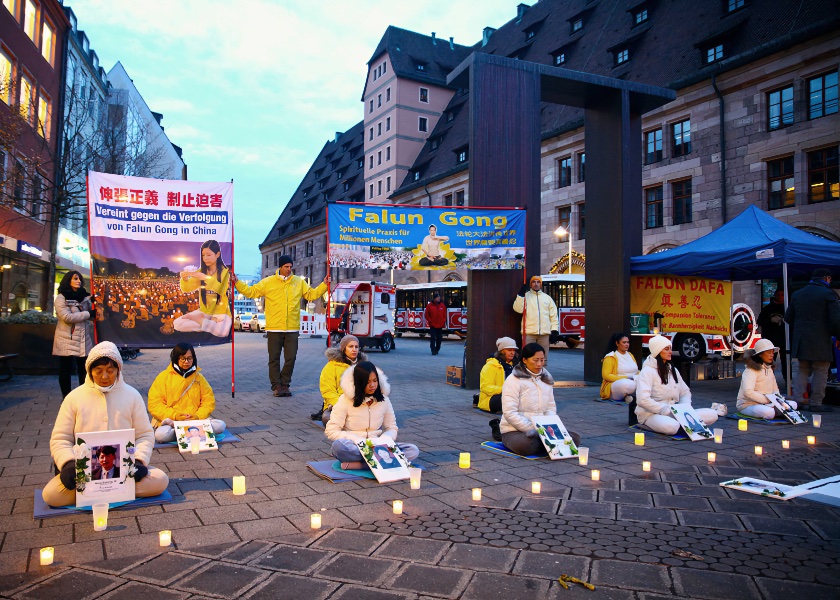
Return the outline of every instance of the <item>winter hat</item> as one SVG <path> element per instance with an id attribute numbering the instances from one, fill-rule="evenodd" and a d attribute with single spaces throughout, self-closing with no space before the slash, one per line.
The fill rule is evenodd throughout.
<path id="1" fill-rule="evenodd" d="M 779 351 L 779 348 L 774 345 L 769 339 L 762 338 L 755 344 L 754 349 L 755 354 L 759 354 L 768 350 L 773 350 L 777 352 Z"/>
<path id="2" fill-rule="evenodd" d="M 352 335 L 346 335 L 339 341 L 339 348 L 343 355 L 347 346 L 351 341 L 355 341 L 358 345 L 359 341 L 358 338 Z"/>
<path id="3" fill-rule="evenodd" d="M 651 352 L 651 356 L 655 357 L 659 355 L 663 350 L 671 345 L 671 341 L 667 338 L 661 335 L 657 335 L 648 340 L 648 346 Z"/>
<path id="4" fill-rule="evenodd" d="M 278 266 L 281 267 L 287 264 L 293 263 L 293 261 L 291 257 L 287 255 L 283 255 L 279 257 L 278 262 Z"/>
<path id="5" fill-rule="evenodd" d="M 542 282 L 541 276 L 537 275 L 535 275 L 531 277 L 529 281 L 529 284 L 536 280 L 540 281 L 541 284 Z"/>
<path id="6" fill-rule="evenodd" d="M 508 337 L 503 337 L 496 340 L 497 350 L 500 352 L 506 349 L 514 349 L 519 350 L 515 342 L 512 338 Z"/>

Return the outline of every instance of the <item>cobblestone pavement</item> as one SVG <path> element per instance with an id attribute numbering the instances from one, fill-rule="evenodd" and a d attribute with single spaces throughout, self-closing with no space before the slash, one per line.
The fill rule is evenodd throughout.
<path id="1" fill-rule="evenodd" d="M 89 514 L 33 521 L 33 493 L 51 477 L 48 440 L 61 399 L 56 378 L 18 376 L 0 389 L 0 596 L 22 598 L 365 598 L 635 598 L 774 598 L 808 595 L 809 600 L 838 597 L 840 577 L 840 509 L 800 499 L 783 502 L 720 488 L 718 482 L 741 475 L 797 484 L 840 472 L 840 414 L 826 414 L 821 428 L 750 423 L 748 432 L 738 432 L 736 420 L 720 419 L 724 443 L 676 441 L 648 433 L 645 447 L 634 446 L 624 406 L 593 402 L 597 387 L 556 389 L 559 414 L 570 429 L 580 432 L 592 455 L 588 468 L 571 461 L 526 461 L 484 452 L 478 445 L 489 437 L 488 416 L 470 407 L 472 392 L 444 384 L 445 366 L 461 364 L 462 343 L 447 339 L 439 356 L 430 356 L 427 340 L 402 337 L 389 355 L 371 350 L 368 356 L 389 375 L 402 440 L 419 445 L 424 472 L 422 490 L 410 491 L 407 482 L 384 486 L 370 480 L 332 484 L 307 471 L 306 461 L 328 459 L 326 438 L 306 417 L 318 406 L 317 377 L 323 363 L 324 340 L 302 340 L 290 398 L 274 398 L 268 388 L 265 341 L 259 334 L 239 334 L 236 347 L 236 397 L 231 398 L 225 373 L 231 361 L 230 347 L 199 348 L 199 362 L 217 392 L 217 416 L 244 440 L 198 456 L 182 455 L 172 448 L 156 451 L 152 463 L 170 474 L 171 504 L 112 513 L 107 532 L 94 532 Z M 125 366 L 126 380 L 144 393 L 166 362 L 167 351 L 148 350 Z M 696 407 L 723 401 L 733 408 L 739 380 L 692 383 Z M 582 380 L 582 352 L 564 349 L 551 351 L 549 368 L 558 380 Z M 595 594 L 577 586 L 564 591 L 556 580 L 563 573 L 595 583 Z M 51 568 L 38 566 L 38 547 L 55 546 L 56 562 Z M 248 494 L 232 496 L 231 476 L 246 475 Z M 158 530 L 173 529 L 173 546 L 165 551 L 157 546 Z M 310 533 L 308 516 L 315 510 L 323 514 L 324 530 Z M 458 453 L 471 452 L 472 468 L 458 469 Z M 390 501 L 403 499 L 404 515 L 393 516 Z M 482 487 L 483 500 L 472 502 L 470 488 Z M 542 482 L 542 494 L 530 494 L 532 480 Z M 601 482 L 591 481 L 590 468 L 601 470 Z M 653 462 L 650 474 L 641 472 L 642 459 Z M 817 445 L 807 446 L 805 435 L 817 435 Z M 707 451 L 717 452 L 715 464 L 708 463 Z M 789 438 L 792 448 L 783 451 L 780 440 Z M 765 447 L 761 458 L 753 454 L 756 444 Z"/>

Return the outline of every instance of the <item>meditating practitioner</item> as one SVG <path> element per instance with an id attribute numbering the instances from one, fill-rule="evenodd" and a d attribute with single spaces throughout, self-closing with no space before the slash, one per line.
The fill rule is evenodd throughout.
<path id="1" fill-rule="evenodd" d="M 531 418 L 558 414 L 553 394 L 553 379 L 545 367 L 545 351 L 541 345 L 534 342 L 525 345 L 522 350 L 520 362 L 514 367 L 510 376 L 506 379 L 502 388 L 502 409 L 503 415 L 499 426 L 503 443 L 510 451 L 523 456 L 546 456 L 547 452 L 538 435 Z M 577 446 L 580 442 L 580 435 L 568 431 Z"/>
<path id="2" fill-rule="evenodd" d="M 648 343 L 651 354 L 645 361 L 638 377 L 636 393 L 637 405 L 635 412 L 642 427 L 651 431 L 668 435 L 674 435 L 680 430 L 681 426 L 672 413 L 671 406 L 676 404 L 691 407 L 691 391 L 671 363 L 672 349 L 670 339 L 656 334 Z M 696 414 L 702 419 L 706 426 L 713 424 L 718 418 L 717 412 L 711 409 L 695 409 Z"/>
<path id="3" fill-rule="evenodd" d="M 638 365 L 633 355 L 629 352 L 630 340 L 629 336 L 622 332 L 611 335 L 607 348 L 606 354 L 602 361 L 602 384 L 600 390 L 600 399 L 623 400 L 630 403 L 636 391 L 636 378 L 639 372 Z"/>
<path id="4" fill-rule="evenodd" d="M 141 395 L 124 381 L 121 373 L 123 364 L 118 348 L 111 342 L 102 342 L 91 349 L 86 361 L 87 376 L 84 383 L 70 392 L 62 403 L 50 439 L 50 451 L 55 465 L 60 469 L 60 473 L 47 483 L 42 493 L 43 500 L 50 506 L 67 506 L 75 503 L 77 481 L 76 458 L 73 450 L 79 433 L 131 429 L 135 430 L 134 472 L 127 474 L 135 479 L 135 493 L 137 497 L 157 496 L 165 490 L 169 481 L 167 475 L 160 470 L 149 467 L 154 445 L 154 434 Z"/>
<path id="5" fill-rule="evenodd" d="M 386 435 L 396 442 L 398 429 L 393 408 L 388 396 L 390 392 L 390 386 L 384 373 L 370 362 L 365 361 L 348 368 L 341 377 L 342 394 L 334 406 L 325 430 L 326 437 L 332 442 L 331 453 L 341 464 L 342 469 L 361 469 L 368 468 L 356 444 L 361 441 Z M 418 458 L 419 450 L 416 445 L 397 443 L 409 462 Z"/>
<path id="6" fill-rule="evenodd" d="M 745 415 L 769 420 L 781 415 L 766 396 L 766 394 L 780 394 L 774 371 L 774 361 L 775 355 L 779 348 L 775 346 L 771 340 L 762 338 L 754 345 L 754 354 L 748 357 L 744 361 L 746 367 L 743 373 L 737 399 L 736 407 L 739 412 Z M 786 403 L 793 409 L 797 409 L 797 402 L 788 399 Z"/>
<path id="7" fill-rule="evenodd" d="M 488 358 L 480 373 L 480 393 L 478 399 L 477 407 L 485 412 L 500 413 L 502 409 L 501 400 L 501 391 L 505 380 L 512 372 L 517 356 L 518 348 L 514 340 L 509 337 L 503 337 L 496 340 L 497 351 L 492 357 Z"/>
<path id="8" fill-rule="evenodd" d="M 326 425 L 329 420 L 332 408 L 338 400 L 342 393 L 341 378 L 345 371 L 359 362 L 367 362 L 367 354 L 360 352 L 359 339 L 352 335 L 345 335 L 340 341 L 338 348 L 329 348 L 324 352 L 328 362 L 323 368 L 320 375 L 320 391 L 322 398 L 322 406 L 320 410 L 309 417 L 313 420 L 320 420 Z"/>
<path id="9" fill-rule="evenodd" d="M 170 352 L 170 363 L 155 379 L 149 391 L 148 398 L 149 412 L 152 416 L 152 424 L 155 429 L 155 440 L 160 443 L 175 442 L 176 436 L 174 421 L 210 420 L 214 434 L 220 434 L 226 430 L 226 422 L 210 417 L 215 407 L 215 398 L 212 388 L 197 365 L 197 360 L 193 346 L 187 343 L 178 343 Z"/>

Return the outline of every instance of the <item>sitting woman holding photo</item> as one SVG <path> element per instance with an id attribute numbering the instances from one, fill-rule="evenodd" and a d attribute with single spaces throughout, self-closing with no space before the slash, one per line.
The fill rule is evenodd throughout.
<path id="1" fill-rule="evenodd" d="M 103 342 L 93 347 L 86 360 L 87 377 L 84 383 L 69 393 L 61 405 L 50 439 L 50 449 L 53 460 L 60 473 L 47 483 L 42 493 L 43 500 L 50 506 L 67 506 L 75 503 L 76 483 L 76 462 L 74 447 L 79 433 L 131 429 L 135 430 L 134 475 L 136 497 L 158 496 L 168 487 L 168 476 L 160 470 L 149 467 L 154 445 L 154 433 L 146 412 L 142 397 L 135 389 L 124 382 L 121 371 L 123 364 L 119 351 L 112 342 Z"/>
<path id="2" fill-rule="evenodd" d="M 193 346 L 187 343 L 178 343 L 170 353 L 170 363 L 155 379 L 149 391 L 148 398 L 149 412 L 152 416 L 152 424 L 155 429 L 155 440 L 159 443 L 173 442 L 176 438 L 174 421 L 204 420 L 209 419 L 215 434 L 225 432 L 226 425 L 222 420 L 210 418 L 215 406 L 215 397 L 212 389 L 197 364 L 197 360 Z"/>
<path id="3" fill-rule="evenodd" d="M 503 444 L 512 452 L 525 456 L 546 456 L 547 452 L 532 421 L 533 417 L 556 415 L 557 411 L 553 393 L 553 379 L 544 366 L 546 360 L 544 347 L 536 343 L 529 343 L 523 347 L 520 360 L 504 383 L 502 390 L 502 410 L 503 414 L 499 427 Z M 580 435 L 568 431 L 576 446 L 580 444 Z"/>
<path id="4" fill-rule="evenodd" d="M 647 342 L 651 354 L 645 361 L 638 377 L 636 394 L 637 404 L 635 412 L 642 427 L 651 431 L 667 435 L 674 435 L 682 428 L 672 412 L 671 407 L 676 404 L 691 407 L 691 391 L 671 363 L 672 351 L 670 339 L 657 334 Z M 702 419 L 706 426 L 713 424 L 718 418 L 717 412 L 711 409 L 695 409 L 696 414 Z"/>
<path id="5" fill-rule="evenodd" d="M 352 335 L 345 335 L 340 341 L 338 348 L 329 348 L 324 352 L 328 361 L 321 371 L 319 385 L 323 402 L 321 410 L 309 416 L 313 420 L 320 420 L 326 425 L 330 418 L 332 409 L 343 392 L 341 385 L 341 378 L 345 371 L 359 362 L 364 362 L 368 360 L 367 355 L 361 352 L 358 338 Z"/>
<path id="6" fill-rule="evenodd" d="M 180 290 L 187 293 L 199 290 L 199 309 L 184 315 L 179 314 L 181 309 L 176 310 L 176 318 L 173 325 L 175 330 L 181 332 L 207 332 L 218 337 L 225 337 L 229 334 L 232 323 L 228 293 L 230 273 L 221 257 L 221 246 L 216 240 L 209 240 L 201 245 L 201 267 L 197 270 L 185 270 L 180 272 Z"/>
<path id="7" fill-rule="evenodd" d="M 359 362 L 358 364 L 345 370 L 341 378 L 342 393 L 332 410 L 332 414 L 325 428 L 326 437 L 332 442 L 331 453 L 341 464 L 342 469 L 359 469 L 368 468 L 356 444 L 361 441 L 386 435 L 396 442 L 398 429 L 393 408 L 389 399 L 390 386 L 383 372 L 377 368 L 370 362 Z M 419 449 L 414 444 L 397 444 L 410 463 L 418 457 Z"/>
<path id="8" fill-rule="evenodd" d="M 629 403 L 636 391 L 636 378 L 639 372 L 638 366 L 635 357 L 629 352 L 630 338 L 623 331 L 612 335 L 607 347 L 607 352 L 602 361 L 602 384 L 600 390 L 600 399 L 624 400 Z"/>
<path id="9" fill-rule="evenodd" d="M 775 354 L 779 349 L 770 340 L 762 338 L 754 345 L 754 354 L 744 359 L 745 369 L 742 376 L 736 404 L 737 411 L 745 415 L 769 420 L 779 416 L 778 411 L 769 401 L 765 394 L 780 394 L 774 370 L 774 362 Z M 797 403 L 791 400 L 785 402 L 793 409 L 797 409 Z"/>

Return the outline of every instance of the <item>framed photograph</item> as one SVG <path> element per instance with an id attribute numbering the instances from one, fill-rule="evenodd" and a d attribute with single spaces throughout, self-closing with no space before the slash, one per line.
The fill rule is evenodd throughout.
<path id="1" fill-rule="evenodd" d="M 804 424 L 808 422 L 806 418 L 797 410 L 792 408 L 787 402 L 784 397 L 779 394 L 773 393 L 764 395 L 770 400 L 770 404 L 774 406 L 776 410 L 780 413 L 793 424 Z"/>
<path id="2" fill-rule="evenodd" d="M 578 456 L 578 450 L 558 415 L 533 417 L 532 421 L 550 459 L 554 460 L 572 458 Z"/>
<path id="3" fill-rule="evenodd" d="M 785 501 L 798 497 L 805 497 L 812 500 L 829 504 L 840 507 L 840 476 L 834 476 L 796 486 L 791 486 L 748 477 L 743 477 L 720 483 L 720 486 Z"/>
<path id="4" fill-rule="evenodd" d="M 404 454 L 392 439 L 386 435 L 377 438 L 367 439 L 357 442 L 362 457 L 373 473 L 379 483 L 385 483 L 409 479 L 408 462 Z"/>
<path id="5" fill-rule="evenodd" d="M 195 420 L 191 421 L 175 421 L 174 426 L 176 434 L 176 439 L 178 448 L 181 453 L 191 453 L 193 441 L 197 442 L 199 451 L 212 450 L 218 450 L 218 443 L 209 420 Z"/>
<path id="6" fill-rule="evenodd" d="M 713 434 L 690 405 L 676 404 L 671 406 L 672 413 L 691 441 L 699 441 L 713 439 Z"/>
<path id="7" fill-rule="evenodd" d="M 78 433 L 73 449 L 76 466 L 76 507 L 87 507 L 95 504 L 131 501 L 135 499 L 134 461 L 135 443 L 135 429 L 122 430 Z"/>

